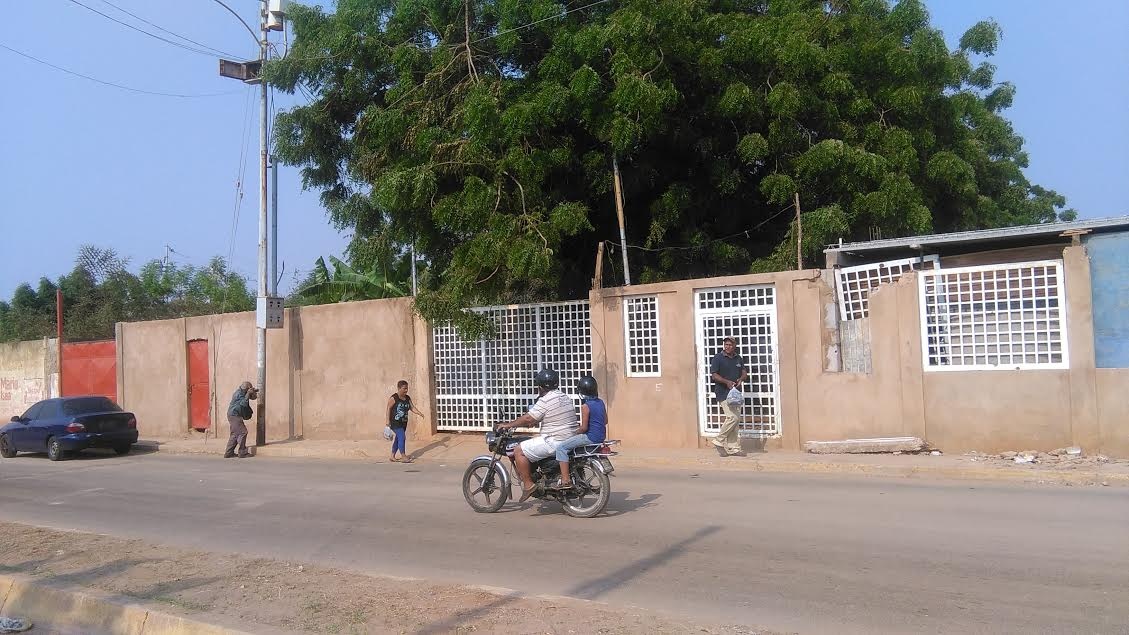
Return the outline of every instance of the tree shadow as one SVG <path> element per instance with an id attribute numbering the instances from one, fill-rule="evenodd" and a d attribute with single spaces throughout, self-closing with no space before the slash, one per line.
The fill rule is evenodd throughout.
<path id="1" fill-rule="evenodd" d="M 689 537 L 653 554 L 605 575 L 577 585 L 567 591 L 566 595 L 584 599 L 593 600 L 613 590 L 623 586 L 632 580 L 684 553 L 688 546 L 720 531 L 721 526 L 711 525 L 701 528 Z"/>
<path id="2" fill-rule="evenodd" d="M 484 616 L 508 603 L 523 598 L 522 594 L 515 591 L 498 598 L 493 601 L 473 609 L 461 611 L 450 617 L 427 625 L 416 631 L 416 635 L 431 635 L 441 633 L 449 633 L 455 631 L 461 624 Z"/>

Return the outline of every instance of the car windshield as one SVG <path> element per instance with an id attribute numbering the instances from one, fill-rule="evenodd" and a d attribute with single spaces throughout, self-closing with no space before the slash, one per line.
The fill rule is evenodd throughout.
<path id="1" fill-rule="evenodd" d="M 62 409 L 64 415 L 77 415 L 101 412 L 112 412 L 121 411 L 121 408 L 111 400 L 105 397 L 83 397 L 63 401 Z"/>

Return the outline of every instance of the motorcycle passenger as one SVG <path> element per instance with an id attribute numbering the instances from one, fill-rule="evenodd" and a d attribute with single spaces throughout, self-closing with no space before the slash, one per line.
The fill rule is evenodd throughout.
<path id="1" fill-rule="evenodd" d="M 580 424 L 578 434 L 557 445 L 556 458 L 559 463 L 561 476 L 554 488 L 566 490 L 572 487 L 569 465 L 569 454 L 573 449 L 587 445 L 604 443 L 606 437 L 607 415 L 606 404 L 598 396 L 598 386 L 595 378 L 589 375 L 580 378 L 577 385 L 582 400 Z"/>
<path id="2" fill-rule="evenodd" d="M 523 492 L 518 502 L 524 502 L 534 493 L 535 485 L 532 479 L 531 464 L 554 455 L 559 444 L 577 433 L 578 426 L 575 406 L 571 398 L 559 390 L 559 374 L 551 368 L 544 368 L 535 375 L 534 382 L 538 389 L 538 399 L 528 412 L 511 422 L 499 425 L 500 428 L 532 427 L 540 423 L 540 434 L 519 444 L 514 452 L 516 468 L 523 484 Z"/>

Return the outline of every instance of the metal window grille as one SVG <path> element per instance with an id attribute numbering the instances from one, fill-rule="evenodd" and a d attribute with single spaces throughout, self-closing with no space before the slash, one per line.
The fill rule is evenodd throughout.
<path id="1" fill-rule="evenodd" d="M 736 340 L 738 353 L 744 357 L 748 368 L 748 378 L 743 387 L 745 396 L 740 432 L 743 437 L 765 437 L 779 435 L 779 361 L 777 349 L 775 292 L 774 286 L 750 286 L 699 290 L 695 295 L 696 330 L 699 364 L 699 412 L 700 432 L 705 436 L 716 435 L 724 420 L 724 415 L 714 396 L 710 368 L 712 358 L 721 350 L 724 337 L 732 337 Z"/>
<path id="2" fill-rule="evenodd" d="M 928 255 L 921 258 L 911 258 L 839 268 L 836 279 L 840 310 L 843 321 L 869 317 L 869 294 L 881 284 L 896 281 L 903 273 L 913 270 L 941 268 L 938 255 Z"/>
<path id="3" fill-rule="evenodd" d="M 627 376 L 632 377 L 661 377 L 660 341 L 658 299 L 656 295 L 625 298 L 624 303 L 625 334 L 627 359 Z"/>
<path id="4" fill-rule="evenodd" d="M 922 273 L 919 282 L 924 366 L 926 371 L 1068 368 L 1064 285 L 1061 261 L 1042 261 L 941 270 Z"/>
<path id="5" fill-rule="evenodd" d="M 496 326 L 496 337 L 470 342 L 462 340 L 453 325 L 440 325 L 433 328 L 437 429 L 448 431 L 489 431 L 495 423 L 513 419 L 529 409 L 537 397 L 532 377 L 540 368 L 551 367 L 560 373 L 562 390 L 576 396 L 576 383 L 580 377 L 591 373 L 592 353 L 589 302 L 584 301 L 471 309 L 489 317 Z"/>

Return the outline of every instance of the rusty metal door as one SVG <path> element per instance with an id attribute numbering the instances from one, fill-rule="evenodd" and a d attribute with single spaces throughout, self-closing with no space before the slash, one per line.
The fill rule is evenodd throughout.
<path id="1" fill-rule="evenodd" d="M 202 431 L 209 429 L 211 424 L 210 411 L 211 407 L 210 384 L 209 346 L 208 340 L 191 340 L 187 344 L 189 421 L 191 428 Z"/>
<path id="2" fill-rule="evenodd" d="M 64 343 L 62 349 L 62 374 L 63 396 L 101 395 L 116 401 L 116 342 L 113 340 L 101 341 Z"/>

